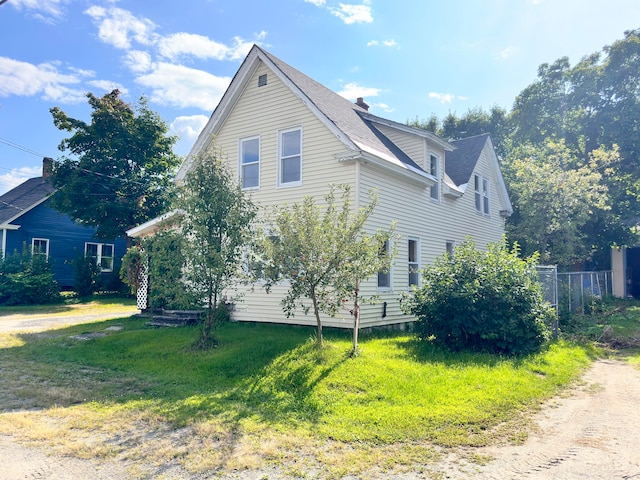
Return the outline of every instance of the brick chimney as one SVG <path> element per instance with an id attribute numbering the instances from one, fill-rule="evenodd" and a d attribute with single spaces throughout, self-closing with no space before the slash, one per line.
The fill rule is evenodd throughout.
<path id="1" fill-rule="evenodd" d="M 43 158 L 42 169 L 42 178 L 48 178 L 51 176 L 53 167 L 53 159 L 49 157 L 45 157 Z"/>
<path id="2" fill-rule="evenodd" d="M 366 103 L 364 101 L 363 97 L 358 97 L 356 102 L 355 103 L 355 104 L 368 111 L 369 107 L 370 106 Z"/>

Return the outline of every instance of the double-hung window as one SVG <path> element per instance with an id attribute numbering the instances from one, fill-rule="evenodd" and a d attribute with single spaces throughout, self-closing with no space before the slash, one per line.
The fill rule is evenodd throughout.
<path id="1" fill-rule="evenodd" d="M 430 194 L 431 198 L 435 200 L 439 200 L 440 196 L 440 186 L 439 163 L 439 158 L 431 153 L 430 158 L 430 166 L 429 164 L 430 169 L 429 173 L 437 179 L 436 184 L 430 187 Z"/>
<path id="2" fill-rule="evenodd" d="M 419 270 L 420 266 L 419 261 L 419 240 L 410 238 L 408 241 L 408 282 L 409 286 L 415 285 L 419 285 Z"/>
<path id="3" fill-rule="evenodd" d="M 95 263 L 102 272 L 112 272 L 114 267 L 114 245 L 112 244 L 95 243 L 87 242 L 85 245 L 85 256 L 92 258 Z"/>
<path id="4" fill-rule="evenodd" d="M 490 193 L 489 180 L 486 178 L 476 174 L 474 177 L 475 201 L 475 206 L 477 211 L 485 215 L 490 215 Z"/>
<path id="5" fill-rule="evenodd" d="M 240 181 L 243 189 L 259 188 L 260 182 L 260 137 L 251 137 L 251 138 L 240 139 L 240 169 Z"/>
<path id="6" fill-rule="evenodd" d="M 302 157 L 301 153 L 302 145 L 302 129 L 300 128 L 279 131 L 279 151 L 278 174 L 278 186 L 295 186 L 302 184 Z"/>
<path id="7" fill-rule="evenodd" d="M 49 240 L 42 238 L 33 238 L 32 241 L 32 250 L 31 248 L 32 255 L 44 255 L 44 257 L 48 259 L 49 251 Z"/>
<path id="8" fill-rule="evenodd" d="M 377 279 L 377 283 L 378 289 L 391 289 L 391 271 L 387 269 L 378 272 Z M 380 257 L 389 256 L 390 254 L 390 244 L 388 239 L 380 246 L 379 255 Z"/>

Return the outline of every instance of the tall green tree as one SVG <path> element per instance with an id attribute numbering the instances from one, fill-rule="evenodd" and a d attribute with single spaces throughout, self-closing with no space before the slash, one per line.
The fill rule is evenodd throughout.
<path id="1" fill-rule="evenodd" d="M 58 189 L 53 198 L 53 206 L 83 224 L 97 227 L 96 236 L 107 239 L 125 236 L 126 230 L 166 211 L 169 204 L 173 173 L 181 159 L 171 150 L 178 137 L 168 135 L 168 126 L 158 115 L 149 109 L 143 97 L 135 107 L 123 102 L 117 89 L 101 97 L 87 94 L 89 104 L 92 110 L 90 123 L 70 117 L 57 107 L 51 109 L 55 126 L 59 129 L 74 133 L 60 143 L 59 149 L 67 154 L 53 166 L 52 184 Z"/>
<path id="2" fill-rule="evenodd" d="M 181 225 L 183 254 L 185 261 L 185 284 L 191 289 L 193 296 L 206 302 L 207 310 L 199 345 L 205 347 L 211 345 L 216 309 L 220 307 L 223 292 L 232 287 L 243 277 L 247 247 L 253 243 L 253 225 L 256 215 L 256 207 L 224 165 L 221 152 L 215 145 L 197 156 L 179 191 L 178 205 L 185 212 Z"/>
<path id="3" fill-rule="evenodd" d="M 611 213 L 607 187 L 604 183 L 602 172 L 617 161 L 617 151 L 598 150 L 591 153 L 589 164 L 576 167 L 577 160 L 563 142 L 549 142 L 540 148 L 528 144 L 511 152 L 505 175 L 508 181 L 515 211 L 507 223 L 507 231 L 510 241 L 519 243 L 525 256 L 540 252 L 540 262 L 547 264 L 557 264 L 565 268 L 590 257 L 601 245 L 596 244 L 596 237 L 591 235 L 588 226 L 603 220 Z"/>
<path id="4" fill-rule="evenodd" d="M 267 267 L 264 272 L 266 280 L 265 285 L 268 292 L 277 282 L 288 280 L 289 288 L 282 302 L 284 313 L 292 317 L 299 306 L 305 314 L 312 312 L 316 320 L 318 345 L 322 345 L 323 339 L 321 313 L 334 317 L 349 301 L 353 303 L 351 314 L 354 320 L 353 353 L 357 350 L 358 333 L 360 318 L 360 307 L 363 300 L 360 290 L 361 282 L 379 271 L 389 270 L 392 259 L 392 253 L 381 253 L 381 247 L 393 235 L 393 225 L 387 230 L 380 230 L 372 234 L 366 232 L 365 225 L 378 202 L 374 194 L 369 203 L 358 210 L 352 206 L 349 186 L 342 185 L 337 188 L 341 193 L 341 203 L 336 199 L 336 187 L 332 186 L 325 198 L 325 206 L 317 205 L 313 197 L 307 196 L 303 201 L 277 211 L 271 235 L 265 239 L 265 247 Z"/>

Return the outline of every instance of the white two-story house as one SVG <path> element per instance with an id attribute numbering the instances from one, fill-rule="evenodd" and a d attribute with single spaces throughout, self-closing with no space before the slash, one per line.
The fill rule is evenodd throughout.
<path id="1" fill-rule="evenodd" d="M 213 141 L 224 153 L 226 162 L 247 194 L 259 205 L 263 216 L 274 207 L 301 201 L 304 196 L 312 195 L 321 204 L 330 184 L 350 184 L 355 207 L 368 201 L 370 189 L 377 189 L 378 203 L 368 225 L 368 229 L 387 228 L 395 220 L 398 239 L 395 248 L 398 252 L 390 272 L 372 277 L 362 287 L 363 295 L 378 295 L 379 303 L 362 307 L 362 327 L 405 322 L 412 319 L 400 312 L 399 296 L 421 280 L 414 272 L 470 236 L 481 249 L 491 242 L 500 241 L 504 233 L 504 223 L 512 208 L 490 137 L 486 134 L 450 143 L 429 132 L 372 115 L 364 101 L 350 102 L 259 47 L 254 46 L 241 66 L 177 175 L 178 182 L 189 172 L 193 158 Z M 287 285 L 275 287 L 269 295 L 258 285 L 246 289 L 236 304 L 233 318 L 239 321 L 283 322 L 314 325 L 316 320 L 300 311 L 294 318 L 286 318 L 279 303 Z M 324 319 L 326 326 L 350 327 L 353 322 L 346 311 L 342 317 Z M 130 231 L 133 236 L 151 232 L 157 223 L 153 221 Z"/>

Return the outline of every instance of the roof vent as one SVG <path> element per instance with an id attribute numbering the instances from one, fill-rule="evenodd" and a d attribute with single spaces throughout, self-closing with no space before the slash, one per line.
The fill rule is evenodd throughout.
<path id="1" fill-rule="evenodd" d="M 266 86 L 267 84 L 267 74 L 262 74 L 264 75 L 260 75 L 258 79 L 258 87 Z"/>
<path id="2" fill-rule="evenodd" d="M 356 102 L 355 103 L 355 104 L 368 111 L 369 107 L 370 106 L 366 103 L 364 101 L 363 97 L 358 97 Z"/>

